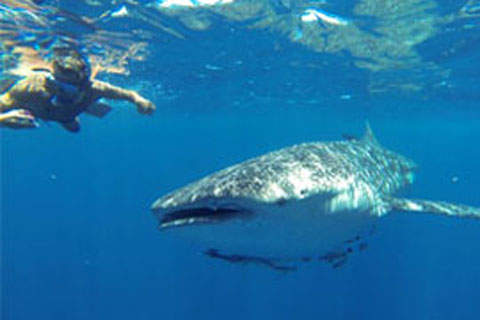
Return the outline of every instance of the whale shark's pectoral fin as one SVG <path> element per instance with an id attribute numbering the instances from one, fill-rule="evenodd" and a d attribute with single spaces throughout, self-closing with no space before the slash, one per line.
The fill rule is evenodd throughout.
<path id="1" fill-rule="evenodd" d="M 297 269 L 297 267 L 292 265 L 281 264 L 276 260 L 262 257 L 250 256 L 234 254 L 228 254 L 222 253 L 215 249 L 209 249 L 204 252 L 204 254 L 212 258 L 219 259 L 232 263 L 239 264 L 256 264 L 265 266 L 275 270 L 280 271 L 286 272 L 293 271 Z"/>
<path id="2" fill-rule="evenodd" d="M 429 213 L 455 217 L 475 219 L 480 219 L 480 208 L 473 207 L 460 204 L 455 204 L 446 202 L 414 199 L 396 198 L 387 198 L 386 203 L 390 206 L 390 210 L 395 210 L 399 211 L 412 212 Z"/>

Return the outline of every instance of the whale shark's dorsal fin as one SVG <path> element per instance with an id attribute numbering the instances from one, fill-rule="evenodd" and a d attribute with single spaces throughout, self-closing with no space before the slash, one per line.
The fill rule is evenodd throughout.
<path id="1" fill-rule="evenodd" d="M 374 134 L 368 122 L 366 122 L 366 129 L 364 135 L 362 139 L 363 142 L 366 143 L 374 145 L 380 146 L 380 144 Z"/>

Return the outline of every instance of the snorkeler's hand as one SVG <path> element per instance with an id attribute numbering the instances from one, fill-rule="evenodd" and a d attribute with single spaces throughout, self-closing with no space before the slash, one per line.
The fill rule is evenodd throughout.
<path id="1" fill-rule="evenodd" d="M 135 102 L 136 106 L 139 113 L 149 115 L 153 113 L 156 109 L 156 106 L 150 101 L 142 97 L 138 97 Z"/>
<path id="2" fill-rule="evenodd" d="M 25 110 L 21 109 L 15 109 L 1 114 L 0 119 L 1 126 L 7 127 L 12 129 L 16 129 L 35 128 L 39 126 L 37 122 L 35 121 L 35 117 L 29 112 Z"/>

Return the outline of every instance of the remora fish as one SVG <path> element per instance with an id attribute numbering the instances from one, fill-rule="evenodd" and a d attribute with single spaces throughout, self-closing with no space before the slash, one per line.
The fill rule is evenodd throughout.
<path id="1" fill-rule="evenodd" d="M 295 268 L 292 264 L 297 260 L 309 261 L 315 259 L 326 261 L 334 267 L 342 265 L 352 251 L 366 247 L 362 238 L 371 232 L 371 226 L 381 217 L 391 211 L 421 212 L 460 217 L 480 218 L 480 209 L 462 205 L 434 201 L 399 198 L 393 195 L 402 188 L 412 183 L 416 169 L 414 162 L 400 155 L 385 149 L 380 145 L 368 125 L 364 138 L 344 141 L 304 143 L 269 153 L 222 170 L 164 196 L 154 202 L 152 209 L 159 221 L 161 230 L 181 233 L 206 245 L 205 255 L 235 263 L 255 263 L 281 270 L 289 270 Z"/>

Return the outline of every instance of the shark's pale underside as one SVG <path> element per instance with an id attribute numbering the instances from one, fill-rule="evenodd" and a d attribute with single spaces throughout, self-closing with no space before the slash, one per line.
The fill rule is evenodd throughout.
<path id="1" fill-rule="evenodd" d="M 337 267 L 343 264 L 351 252 L 365 247 L 364 237 L 372 232 L 375 222 L 390 211 L 423 212 L 457 217 L 480 218 L 480 209 L 468 206 L 435 201 L 399 198 L 394 196 L 401 188 L 412 183 L 416 166 L 412 161 L 381 146 L 368 126 L 363 139 L 351 139 L 344 141 L 305 143 L 275 151 L 219 171 L 157 199 L 151 207 L 159 221 L 161 230 L 180 233 L 205 245 L 207 255 L 237 263 L 253 262 L 282 270 L 293 270 L 295 261 L 323 260 Z"/>

